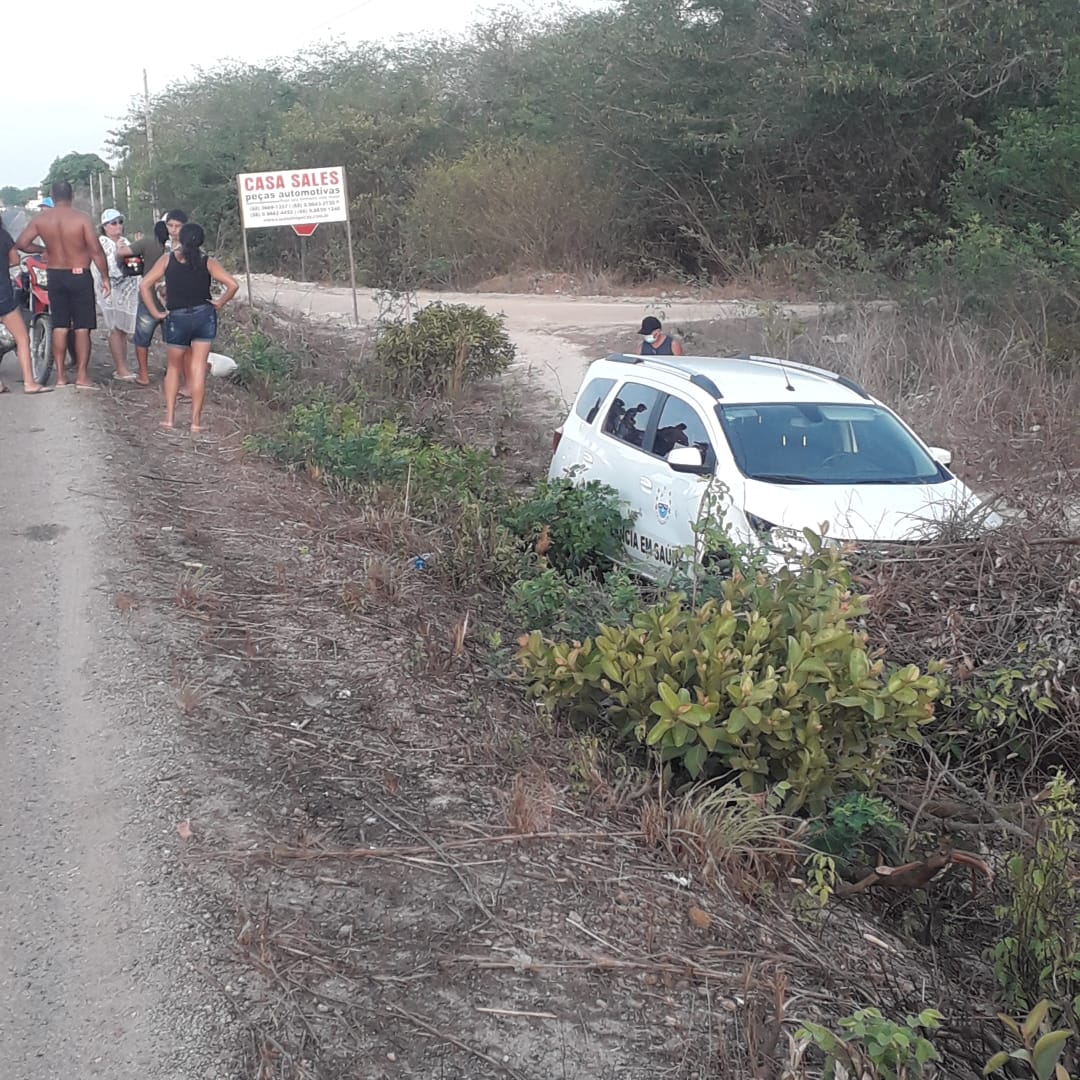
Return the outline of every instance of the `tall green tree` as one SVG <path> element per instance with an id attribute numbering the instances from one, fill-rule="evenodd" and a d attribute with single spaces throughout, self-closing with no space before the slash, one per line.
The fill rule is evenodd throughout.
<path id="1" fill-rule="evenodd" d="M 46 177 L 42 181 L 42 187 L 47 189 L 54 181 L 67 181 L 75 187 L 89 187 L 91 176 L 111 173 L 111 167 L 98 154 L 72 152 L 53 160 Z"/>

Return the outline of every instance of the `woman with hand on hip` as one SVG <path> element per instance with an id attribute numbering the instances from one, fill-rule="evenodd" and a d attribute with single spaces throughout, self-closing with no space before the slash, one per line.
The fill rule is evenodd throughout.
<path id="1" fill-rule="evenodd" d="M 217 332 L 217 312 L 238 292 L 238 281 L 215 260 L 206 256 L 202 249 L 205 238 L 202 227 L 194 223 L 186 223 L 179 232 L 179 244 L 167 255 L 162 257 L 141 281 L 139 289 L 143 303 L 153 316 L 164 320 L 163 335 L 167 350 L 167 368 L 164 385 L 166 412 L 161 428 L 174 428 L 176 402 L 182 374 L 185 378 L 192 400 L 191 432 L 196 433 L 203 431 L 201 416 L 205 394 L 205 382 L 208 358 Z M 161 313 L 154 287 L 163 279 L 165 283 L 167 313 Z M 218 298 L 211 298 L 211 281 L 217 282 L 225 287 L 224 293 Z"/>
<path id="2" fill-rule="evenodd" d="M 128 247 L 128 241 L 123 235 L 124 217 L 117 209 L 106 209 L 101 216 L 102 236 L 100 242 L 106 258 L 111 289 L 108 296 L 102 297 L 100 287 L 100 276 L 95 267 L 93 271 L 98 291 L 98 302 L 105 326 L 109 331 L 109 346 L 114 366 L 113 379 L 133 382 L 137 377 L 127 368 L 127 341 L 136 329 L 136 312 L 139 296 L 137 278 L 124 275 L 117 258 L 118 249 Z"/>

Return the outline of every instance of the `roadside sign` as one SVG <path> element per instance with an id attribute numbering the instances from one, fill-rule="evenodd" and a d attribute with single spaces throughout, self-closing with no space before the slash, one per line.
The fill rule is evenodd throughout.
<path id="1" fill-rule="evenodd" d="M 348 220 L 344 169 L 340 166 L 296 169 L 280 171 L 240 174 L 237 179 L 244 228 L 302 225 Z"/>
<path id="2" fill-rule="evenodd" d="M 299 237 L 310 237 L 320 223 L 345 222 L 353 300 L 354 320 L 359 323 L 355 268 L 351 231 L 346 173 L 341 165 L 239 174 L 237 180 L 243 239 L 249 305 L 254 304 L 247 237 L 250 228 L 290 226 Z"/>

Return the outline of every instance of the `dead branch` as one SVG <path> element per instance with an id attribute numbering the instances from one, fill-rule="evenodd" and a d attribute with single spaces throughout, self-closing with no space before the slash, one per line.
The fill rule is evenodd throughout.
<path id="1" fill-rule="evenodd" d="M 977 856 L 966 852 L 955 852 L 950 850 L 933 854 L 925 859 L 907 863 L 898 867 L 880 866 L 856 883 L 838 885 L 835 891 L 838 896 L 847 896 L 862 892 L 876 885 L 884 885 L 891 888 L 908 889 L 924 889 L 950 865 L 956 864 L 969 866 L 972 870 L 973 893 L 975 889 L 975 871 L 981 872 L 989 884 L 993 879 L 993 872 L 987 863 Z"/>

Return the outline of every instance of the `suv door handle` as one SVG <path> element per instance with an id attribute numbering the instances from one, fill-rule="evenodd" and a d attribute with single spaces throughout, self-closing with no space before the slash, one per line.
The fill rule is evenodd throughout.
<path id="1" fill-rule="evenodd" d="M 642 490 L 647 491 L 651 491 L 653 486 L 651 479 L 644 476 L 640 478 L 640 482 Z"/>

